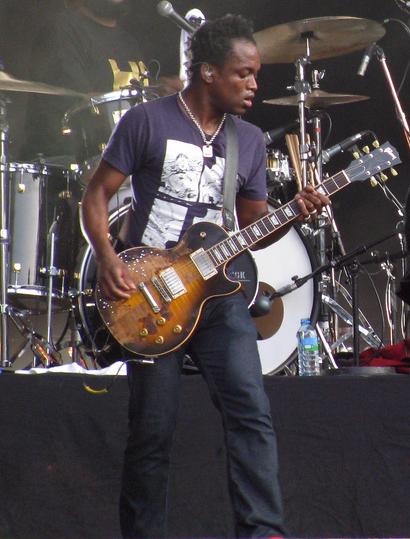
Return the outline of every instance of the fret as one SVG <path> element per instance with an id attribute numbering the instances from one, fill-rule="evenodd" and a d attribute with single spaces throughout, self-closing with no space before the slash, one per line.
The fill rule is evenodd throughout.
<path id="1" fill-rule="evenodd" d="M 226 259 L 231 258 L 232 254 L 229 250 L 226 244 L 226 241 L 224 241 L 219 244 L 220 249 L 223 253 Z"/>
<path id="2" fill-rule="evenodd" d="M 254 234 L 252 230 L 251 226 L 247 226 L 242 232 L 244 237 L 246 241 L 247 239 L 247 244 L 250 245 L 254 244 L 257 240 L 257 238 Z M 246 237 L 247 235 L 248 239 Z"/>
<path id="3" fill-rule="evenodd" d="M 249 244 L 244 237 L 243 233 L 244 231 L 240 232 L 242 233 L 238 233 L 237 238 L 241 246 L 241 251 L 249 246 Z"/>
<path id="4" fill-rule="evenodd" d="M 276 213 L 273 213 L 268 216 L 269 220 L 275 229 L 276 228 L 280 225 L 280 223 L 276 215 Z"/>
<path id="5" fill-rule="evenodd" d="M 294 212 L 290 204 L 287 204 L 287 205 L 283 207 L 283 211 L 287 218 L 290 219 L 294 218 L 296 214 Z"/>
<path id="6" fill-rule="evenodd" d="M 256 238 L 260 239 L 262 237 L 262 233 L 259 227 L 259 226 L 258 222 L 254 223 L 250 226 L 250 227 Z"/>
<path id="7" fill-rule="evenodd" d="M 297 216 L 301 213 L 298 205 L 296 201 L 292 200 L 289 204 L 289 205 L 292 209 L 293 212 L 295 216 Z"/>
<path id="8" fill-rule="evenodd" d="M 280 209 L 276 210 L 276 215 L 279 221 L 280 225 L 282 225 L 288 222 L 288 219 L 284 212 L 282 208 L 278 208 Z"/>
<path id="9" fill-rule="evenodd" d="M 215 255 L 218 264 L 223 262 L 225 261 L 224 258 L 220 252 L 217 245 L 213 247 L 212 250 Z"/>
<path id="10" fill-rule="evenodd" d="M 274 227 L 273 227 L 271 222 L 270 221 L 267 217 L 263 217 L 263 218 L 259 220 L 260 225 L 263 225 L 265 232 L 262 231 L 263 235 L 265 236 L 267 235 L 274 230 Z"/>
<path id="11" fill-rule="evenodd" d="M 229 237 L 231 238 L 227 239 L 227 244 L 228 244 L 230 249 L 232 252 L 232 254 L 236 254 L 239 250 L 237 245 L 235 244 L 234 239 L 233 237 Z"/>
<path id="12" fill-rule="evenodd" d="M 241 244 L 241 239 L 243 243 L 243 238 L 242 239 L 241 233 L 237 233 L 231 237 L 231 240 L 234 242 L 238 249 L 238 251 L 243 251 L 244 247 L 244 246 L 242 242 Z"/>
<path id="13" fill-rule="evenodd" d="M 214 264 L 217 265 L 218 263 L 218 261 L 214 253 L 213 252 L 213 248 L 210 249 L 209 248 L 207 252 L 211 259 Z"/>

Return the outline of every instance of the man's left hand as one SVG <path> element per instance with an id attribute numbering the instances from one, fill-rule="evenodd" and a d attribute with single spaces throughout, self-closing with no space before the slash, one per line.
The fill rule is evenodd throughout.
<path id="1" fill-rule="evenodd" d="M 315 190 L 313 186 L 307 185 L 306 187 L 296 194 L 294 198 L 298 205 L 301 212 L 301 214 L 298 220 L 309 221 L 317 217 L 317 216 L 325 205 L 329 205 L 331 202 L 329 198 Z"/>

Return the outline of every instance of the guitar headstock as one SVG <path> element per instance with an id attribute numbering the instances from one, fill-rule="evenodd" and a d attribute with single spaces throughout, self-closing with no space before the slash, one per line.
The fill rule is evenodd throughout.
<path id="1" fill-rule="evenodd" d="M 351 182 L 366 180 L 379 173 L 402 162 L 395 147 L 388 142 L 386 142 L 381 146 L 374 149 L 368 153 L 363 153 L 346 168 L 345 172 Z"/>

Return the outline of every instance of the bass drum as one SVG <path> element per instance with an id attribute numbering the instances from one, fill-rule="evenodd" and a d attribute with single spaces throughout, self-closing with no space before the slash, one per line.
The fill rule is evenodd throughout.
<path id="1" fill-rule="evenodd" d="M 310 318 L 313 324 L 317 322 L 320 305 L 317 280 L 311 278 L 304 285 L 281 297 L 275 299 L 268 314 L 254 318 L 258 331 L 258 346 L 262 367 L 263 374 L 268 375 L 278 374 L 297 357 L 297 341 L 296 334 L 302 318 Z M 303 233 L 299 225 L 295 225 L 276 243 L 262 250 L 252 252 L 258 269 L 259 290 L 254 302 L 257 306 L 258 299 L 265 293 L 269 294 L 293 283 L 292 277 L 296 276 L 301 278 L 311 273 L 317 265 L 314 249 L 309 240 Z"/>
<path id="2" fill-rule="evenodd" d="M 107 330 L 97 310 L 94 294 L 96 281 L 96 264 L 92 248 L 88 244 L 80 252 L 78 269 L 75 274 L 77 294 L 74 304 L 74 312 L 83 345 L 84 351 L 92 360 L 97 362 L 100 367 L 105 367 L 122 358 L 122 350 Z M 109 229 L 111 237 L 114 239 L 118 237 L 124 218 L 130 206 L 129 202 L 131 195 L 130 190 L 124 189 L 120 200 L 124 205 L 113 209 L 110 203 Z"/>

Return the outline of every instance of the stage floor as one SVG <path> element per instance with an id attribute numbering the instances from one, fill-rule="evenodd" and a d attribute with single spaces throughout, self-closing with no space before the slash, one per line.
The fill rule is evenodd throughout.
<path id="1" fill-rule="evenodd" d="M 410 379 L 407 375 L 371 376 L 331 376 L 315 378 L 267 377 L 265 381 L 278 438 L 281 479 L 287 523 L 291 535 L 297 537 L 410 537 L 410 522 L 408 503 L 410 496 Z M 84 382 L 94 388 L 103 388 L 112 381 L 112 377 L 47 373 L 39 375 L 0 374 L 1 433 L 0 454 L 0 539 L 113 539 L 119 537 L 117 510 L 122 453 L 127 433 L 127 382 L 125 377 L 119 377 L 107 395 L 93 395 L 83 389 Z M 173 454 L 170 496 L 170 538 L 233 537 L 231 514 L 228 500 L 222 434 L 219 418 L 210 401 L 205 384 L 198 374 L 183 376 L 181 408 Z"/>

